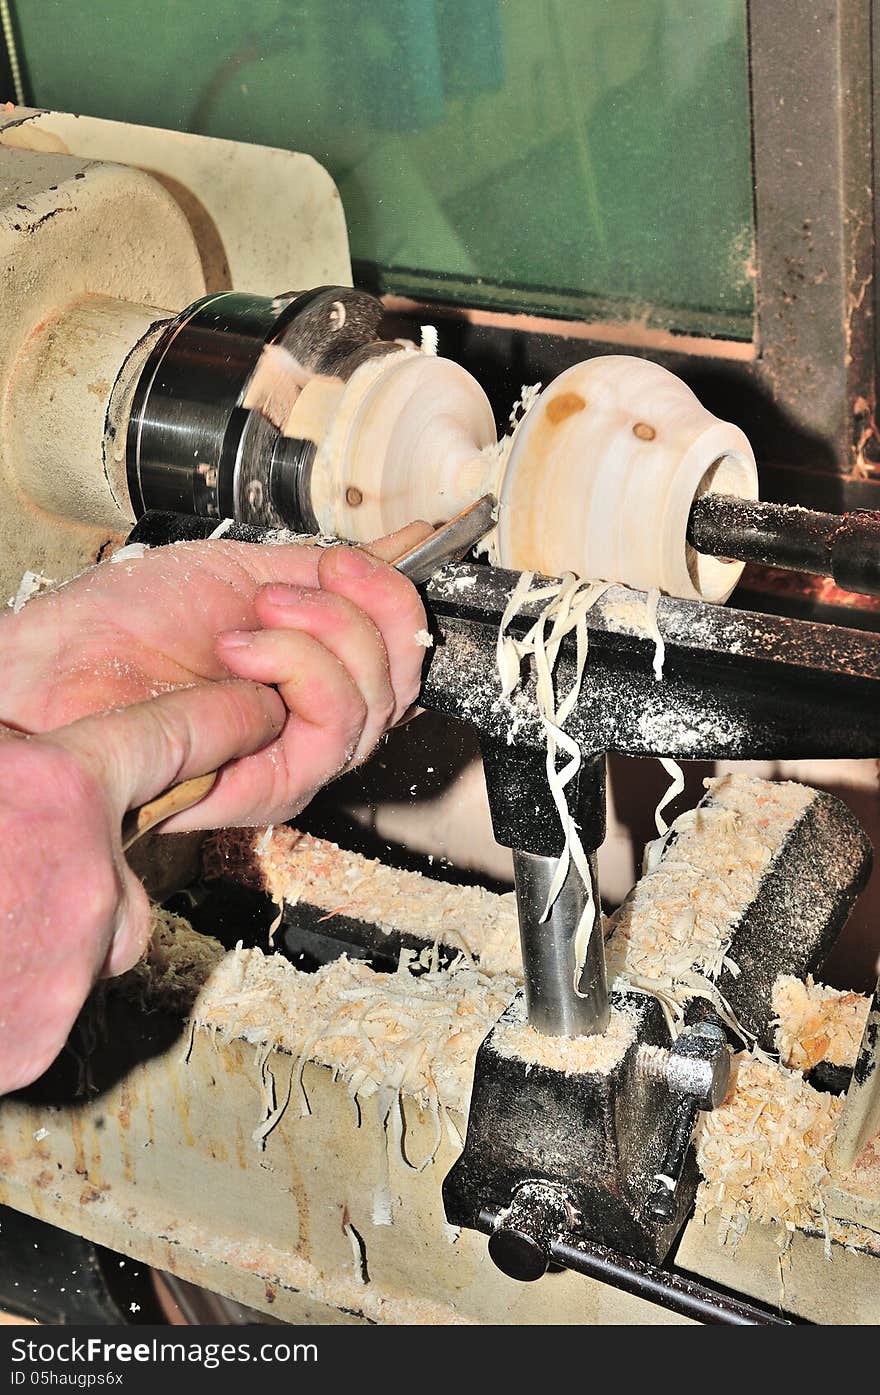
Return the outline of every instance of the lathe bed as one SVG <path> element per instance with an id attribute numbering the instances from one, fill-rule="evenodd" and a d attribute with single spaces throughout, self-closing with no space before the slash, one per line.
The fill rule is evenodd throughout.
<path id="1" fill-rule="evenodd" d="M 193 914 L 203 928 L 230 883 L 261 884 L 286 903 L 275 938 L 294 959 L 321 933 L 333 951 L 365 952 L 347 931 L 370 915 L 377 933 L 391 940 L 378 971 L 359 958 L 335 958 L 314 972 L 302 972 L 282 955 L 269 955 L 263 935 L 275 912 L 268 896 L 256 948 L 226 949 L 169 914 L 161 917 L 148 959 L 91 1003 L 74 1043 L 83 1056 L 1 1111 L 2 1200 L 289 1321 L 534 1322 L 662 1320 L 645 1302 L 659 1300 L 699 1317 L 707 1286 L 723 1309 L 725 1288 L 752 1295 L 758 1305 L 815 1320 L 874 1321 L 877 1315 L 873 1271 L 877 1234 L 823 1214 L 822 1189 L 831 1184 L 825 1158 L 842 1102 L 789 1068 L 742 1055 L 736 1089 L 723 1108 L 707 1116 L 696 1151 L 702 1177 L 695 1211 L 668 1273 L 606 1262 L 602 1284 L 561 1272 L 535 1285 L 515 1285 L 492 1267 L 478 1233 L 450 1228 L 442 1212 L 440 1183 L 460 1151 L 477 1048 L 518 987 L 513 899 L 399 872 L 289 829 L 220 836 L 205 853 L 211 898 Z M 783 979 L 773 999 L 787 1014 L 775 1034 L 787 1060 L 819 1066 L 809 987 L 796 996 Z M 831 993 L 822 1026 L 835 1066 L 851 1070 L 869 1005 L 868 998 Z M 627 1043 L 625 1035 L 603 1045 L 604 1061 L 589 1041 L 552 1047 L 564 1071 L 604 1071 Z M 420 956 L 401 944 L 394 926 L 433 925 L 438 940 Z M 869 1159 L 859 1169 L 860 1185 L 880 1200 Z M 848 1262 L 835 1265 L 831 1299 L 826 1274 L 830 1246 Z M 767 787 L 748 781 L 739 804 Z"/>

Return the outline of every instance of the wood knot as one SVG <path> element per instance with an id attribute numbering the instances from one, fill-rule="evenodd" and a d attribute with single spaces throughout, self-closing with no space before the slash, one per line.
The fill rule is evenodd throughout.
<path id="1" fill-rule="evenodd" d="M 362 504 L 363 500 L 363 494 L 361 490 L 355 486 L 349 486 L 346 490 L 345 496 L 347 504 L 352 507 L 356 507 Z"/>
<path id="2" fill-rule="evenodd" d="M 656 435 L 656 429 L 648 423 L 639 421 L 632 428 L 635 436 L 639 439 L 645 441 L 650 441 L 655 439 Z"/>
<path id="3" fill-rule="evenodd" d="M 546 417 L 551 425 L 556 425 L 585 408 L 587 404 L 584 398 L 580 394 L 573 392 L 564 392 L 555 396 L 548 401 L 545 408 Z"/>

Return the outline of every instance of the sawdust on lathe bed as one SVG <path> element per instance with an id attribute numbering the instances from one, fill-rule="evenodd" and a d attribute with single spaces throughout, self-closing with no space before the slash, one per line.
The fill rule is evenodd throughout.
<path id="1" fill-rule="evenodd" d="M 416 873 L 392 868 L 381 861 L 339 848 L 336 844 L 284 825 L 268 829 L 227 830 L 214 835 L 204 852 L 204 875 L 233 877 L 264 889 L 279 904 L 294 906 L 301 901 L 326 912 L 328 934 L 332 933 L 335 914 L 373 924 L 387 934 L 397 932 L 439 942 L 478 961 L 483 971 L 522 976 L 516 903 L 512 892 L 499 896 L 481 887 L 445 883 Z"/>
<path id="2" fill-rule="evenodd" d="M 713 981 L 722 971 L 738 919 L 757 893 L 764 874 L 790 830 L 814 798 L 813 791 L 794 783 L 773 783 L 747 775 L 733 774 L 704 782 L 712 801 L 682 814 L 670 827 L 674 840 L 656 866 L 642 877 L 607 924 L 608 979 L 622 972 L 670 986 L 674 990 L 688 988 L 687 977 L 695 971 Z"/>
<path id="3" fill-rule="evenodd" d="M 436 967 L 418 973 L 419 961 L 412 951 L 402 951 L 397 973 L 379 975 L 364 962 L 343 956 L 310 974 L 298 971 L 284 957 L 239 947 L 220 961 L 203 987 L 193 1011 L 195 1027 L 216 1033 L 221 1040 L 240 1038 L 259 1046 L 282 1049 L 302 1067 L 307 1059 L 331 1067 L 353 1093 L 367 1098 L 381 1088 L 402 1091 L 427 1107 L 438 1102 L 450 1109 L 466 1111 L 476 1050 L 512 998 L 518 985 L 506 975 L 490 975 L 459 958 L 447 971 Z"/>

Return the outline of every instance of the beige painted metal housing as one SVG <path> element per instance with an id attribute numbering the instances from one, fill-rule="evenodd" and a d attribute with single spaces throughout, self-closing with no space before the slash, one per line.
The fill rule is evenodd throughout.
<path id="1" fill-rule="evenodd" d="M 123 446 L 130 396 L 159 324 L 209 290 L 244 289 L 267 295 L 330 282 L 349 284 L 351 274 L 344 214 L 332 179 L 311 157 L 297 153 L 62 114 L 17 109 L 0 114 L 0 480 L 5 501 L 0 516 L 0 591 L 13 596 L 26 569 L 60 581 L 90 564 L 129 529 L 133 516 L 127 498 Z"/>

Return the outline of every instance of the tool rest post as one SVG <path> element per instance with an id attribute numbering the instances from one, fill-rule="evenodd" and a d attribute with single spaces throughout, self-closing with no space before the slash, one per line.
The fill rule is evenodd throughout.
<path id="1" fill-rule="evenodd" d="M 593 907 L 593 924 L 581 973 L 575 987 L 577 951 L 575 942 L 578 926 L 588 901 L 588 891 L 572 861 L 565 881 L 547 917 L 543 917 L 562 847 L 562 834 L 556 810 L 543 811 L 544 818 L 534 821 L 522 848 L 513 829 L 506 832 L 513 843 L 514 870 L 529 1024 L 548 1035 L 565 1036 L 592 1035 L 606 1030 L 610 1016 L 595 853 L 605 834 L 605 756 L 587 756 L 578 778 L 575 814 L 589 861 Z M 540 771 L 532 772 L 531 791 L 541 790 Z M 496 836 L 506 831 L 499 828 L 498 810 L 492 805 Z M 519 810 L 520 820 L 534 811 L 524 803 Z M 496 781 L 487 775 L 491 806 Z"/>

